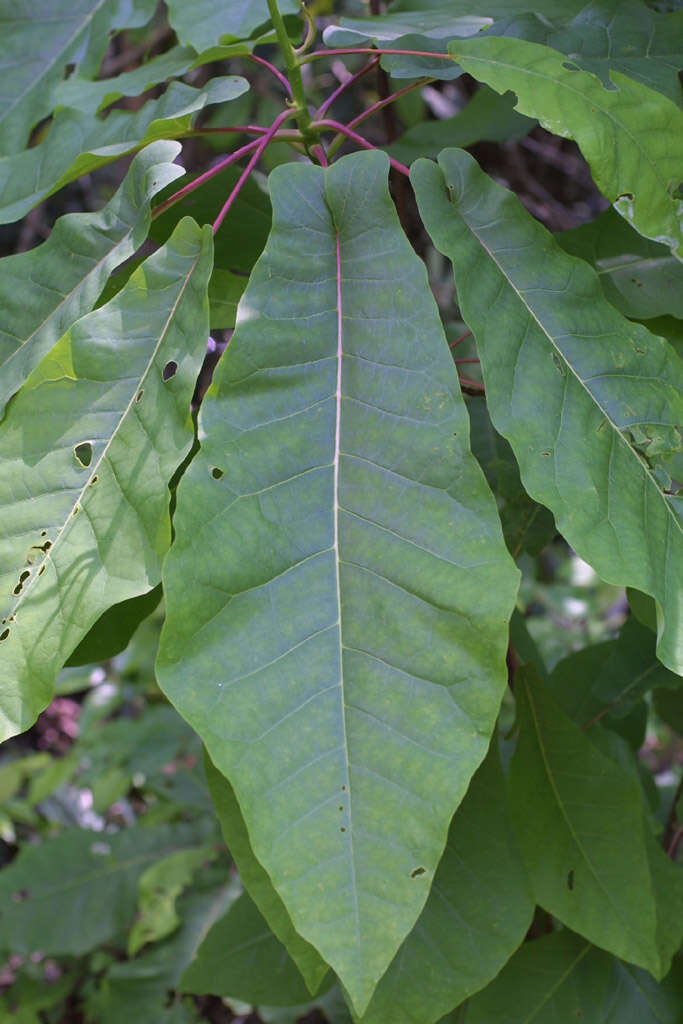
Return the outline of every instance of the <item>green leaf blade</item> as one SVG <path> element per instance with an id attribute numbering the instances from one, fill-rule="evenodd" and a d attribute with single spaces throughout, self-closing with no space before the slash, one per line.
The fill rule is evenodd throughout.
<path id="1" fill-rule="evenodd" d="M 217 813 L 225 841 L 237 866 L 246 889 L 276 937 L 285 947 L 304 979 L 311 994 L 316 993 L 329 969 L 316 950 L 297 933 L 286 909 L 266 872 L 254 854 L 246 826 L 233 790 L 228 781 L 215 767 L 205 750 L 204 767 L 211 798 Z"/>
<path id="2" fill-rule="evenodd" d="M 518 721 L 520 733 L 510 770 L 510 796 L 513 815 L 537 903 L 570 927 L 601 947 L 662 977 L 668 969 L 671 958 L 660 954 L 652 878 L 646 847 L 641 794 L 637 780 L 619 769 L 608 757 L 604 756 L 563 712 L 532 667 L 526 667 L 515 676 Z"/>
<path id="3" fill-rule="evenodd" d="M 483 477 L 467 448 L 468 422 L 441 327 L 422 270 L 400 230 L 386 191 L 387 159 L 364 153 L 341 161 L 327 171 L 301 165 L 271 174 L 271 197 L 277 206 L 271 237 L 240 303 L 237 330 L 202 409 L 201 450 L 179 490 L 176 542 L 164 568 L 169 612 L 157 668 L 162 688 L 203 737 L 213 761 L 235 789 L 254 848 L 299 931 L 340 974 L 359 1012 L 424 904 L 451 816 L 486 749 L 504 685 L 505 625 L 518 584 Z M 202 601 L 189 616 L 188 572 L 202 589 Z"/>
<path id="4" fill-rule="evenodd" d="M 136 0 L 136 4 L 113 0 L 55 0 L 49 6 L 49 12 L 44 8 L 21 8 L 22 17 L 12 17 L 8 6 L 0 17 L 3 42 L 3 56 L 0 60 L 0 73 L 2 84 L 0 92 L 0 153 L 7 154 L 21 150 L 26 143 L 31 129 L 55 107 L 57 90 L 67 63 L 84 64 L 85 69 L 93 75 L 97 71 L 110 37 L 110 29 L 142 26 L 152 15 L 155 9 L 152 0 Z M 44 20 L 49 17 L 49 30 Z"/>
<path id="5" fill-rule="evenodd" d="M 362 1024 L 415 1024 L 432 1024 L 492 980 L 522 941 L 532 920 L 534 907 L 525 870 L 512 828 L 496 737 L 488 754 L 473 778 L 468 792 L 452 821 L 447 842 L 428 900 L 415 926 L 384 975 L 362 1019 Z"/>
<path id="6" fill-rule="evenodd" d="M 463 316 L 475 334 L 485 380 L 488 406 L 496 429 L 511 442 L 527 492 L 552 510 L 559 530 L 580 555 L 609 583 L 632 586 L 657 598 L 659 621 L 658 656 L 673 672 L 683 673 L 683 612 L 680 592 L 683 575 L 682 497 L 667 493 L 667 466 L 680 456 L 683 412 L 683 363 L 665 340 L 626 320 L 604 299 L 595 272 L 582 261 L 565 256 L 545 229 L 527 214 L 514 196 L 489 180 L 467 153 L 448 149 L 440 155 L 439 167 L 419 160 L 410 171 L 423 220 L 437 247 L 454 261 Z"/>
<path id="7" fill-rule="evenodd" d="M 2 484 L 3 534 L 0 543 L 0 585 L 2 589 L 2 719 L 5 736 L 27 727 L 48 702 L 56 673 L 93 624 L 109 606 L 152 589 L 160 580 L 160 562 L 170 542 L 168 481 L 191 446 L 190 400 L 208 336 L 207 283 L 211 268 L 211 233 L 188 220 L 180 224 L 171 240 L 137 270 L 126 287 L 109 303 L 78 321 L 38 366 L 11 404 L 0 430 L 0 451 L 7 467 Z"/>
<path id="8" fill-rule="evenodd" d="M 590 166 L 597 186 L 616 208 L 642 235 L 667 245 L 683 260 L 683 200 L 676 197 L 683 160 L 683 110 L 666 97 L 617 72 L 610 73 L 614 89 L 606 90 L 595 75 L 585 71 L 567 69 L 565 56 L 551 48 L 523 40 L 489 36 L 453 42 L 448 48 L 464 69 L 502 94 L 511 89 L 518 96 L 517 111 L 539 120 L 550 132 L 575 139 Z"/>
<path id="9" fill-rule="evenodd" d="M 155 194 L 183 173 L 182 168 L 171 161 L 180 153 L 180 144 L 168 141 L 158 141 L 138 154 L 117 193 L 100 212 L 85 214 L 68 214 L 58 220 L 47 241 L 36 249 L 0 260 L 0 300 L 3 312 L 0 334 L 0 412 L 36 365 L 74 322 L 92 309 L 112 269 L 133 254 L 146 237 L 150 221 L 150 202 Z"/>
<path id="10" fill-rule="evenodd" d="M 112 110 L 103 122 L 86 112 L 66 107 L 58 109 L 46 138 L 29 150 L 10 156 L 0 157 L 0 223 L 9 223 L 23 216 L 38 203 L 75 179 L 159 139 L 182 138 L 191 131 L 195 114 L 210 104 L 226 102 L 239 96 L 249 88 L 246 80 L 236 75 L 212 79 L 200 90 L 173 80 L 161 98 L 148 101 L 139 111 Z"/>

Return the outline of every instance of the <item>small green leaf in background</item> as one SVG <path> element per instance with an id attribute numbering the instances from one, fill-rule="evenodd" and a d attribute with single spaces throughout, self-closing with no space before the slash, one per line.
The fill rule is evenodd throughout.
<path id="1" fill-rule="evenodd" d="M 298 931 L 338 973 L 359 1013 L 424 905 L 452 815 L 487 748 L 505 684 L 506 625 L 517 590 L 518 575 L 507 553 L 490 492 L 469 447 L 469 422 L 426 274 L 402 231 L 387 189 L 388 157 L 379 153 L 345 156 L 327 170 L 298 163 L 277 168 L 269 178 L 275 219 L 269 241 L 240 302 L 237 328 L 200 411 L 200 450 L 179 484 L 174 543 L 163 572 L 168 611 L 156 669 L 161 687 L 202 737 L 216 767 L 229 779 L 241 807 L 255 855 L 270 877 Z"/>
<path id="2" fill-rule="evenodd" d="M 216 867 L 198 875 L 192 887 L 178 899 L 179 927 L 172 935 L 157 943 L 152 944 L 132 959 L 112 962 L 99 976 L 96 983 L 88 992 L 85 1001 L 89 1020 L 102 1024 L 129 1024 L 134 1021 L 157 1024 L 177 1024 L 167 1008 L 170 991 L 177 989 L 181 974 L 193 960 L 204 938 L 216 921 L 220 919 L 239 894 L 234 882 L 225 880 L 225 870 Z M 177 999 L 171 1009 L 176 1013 L 182 1013 L 183 1002 Z"/>
<path id="3" fill-rule="evenodd" d="M 27 728 L 49 701 L 57 671 L 102 613 L 113 604 L 148 591 L 160 581 L 160 562 L 170 543 L 169 480 L 192 445 L 190 401 L 208 337 L 207 283 L 211 270 L 211 231 L 186 220 L 180 223 L 170 241 L 141 265 L 121 292 L 111 302 L 78 321 L 31 374 L 0 425 L 0 454 L 5 466 L 0 494 L 5 536 L 0 540 L 1 648 L 3 671 L 0 705 L 4 737 Z"/>
<path id="4" fill-rule="evenodd" d="M 663 948 L 658 931 L 658 916 L 647 848 L 640 784 L 595 748 L 589 739 L 562 711 L 532 665 L 515 673 L 515 693 L 519 734 L 510 769 L 510 797 L 514 820 L 530 876 L 533 893 L 540 906 L 596 944 L 646 969 L 659 978 L 665 976 L 676 948 L 676 931 L 669 933 Z"/>
<path id="5" fill-rule="evenodd" d="M 187 969 L 180 980 L 180 990 L 185 992 L 231 996 L 252 1004 L 279 1005 L 297 1005 L 309 999 L 309 991 L 295 964 L 279 941 L 273 934 L 248 893 L 244 891 L 220 921 L 208 932 L 193 962 Z M 334 981 L 331 975 L 325 987 L 329 988 Z"/>
<path id="6" fill-rule="evenodd" d="M 550 133 L 575 139 L 588 163 L 597 187 L 641 234 L 671 247 L 683 260 L 683 201 L 673 194 L 679 185 L 683 160 L 683 111 L 672 100 L 617 72 L 610 72 L 614 89 L 606 89 L 592 73 L 571 68 L 563 54 L 534 42 L 488 35 L 449 43 L 449 51 L 464 69 L 502 94 L 511 90 L 518 96 L 517 111 L 538 120 Z"/>
<path id="7" fill-rule="evenodd" d="M 683 963 L 677 962 L 668 978 L 658 985 L 646 972 L 618 960 L 567 930 L 524 944 L 488 988 L 470 1001 L 466 1016 L 466 1024 L 569 1024 L 579 1020 L 584 1024 L 605 1024 L 609 1020 L 619 1024 L 679 1024 L 681 1001 L 683 997 Z"/>
<path id="8" fill-rule="evenodd" d="M 199 868 L 211 862 L 217 855 L 218 847 L 214 844 L 192 849 L 177 851 L 149 866 L 138 879 L 139 898 L 138 911 L 128 939 L 128 955 L 132 958 L 146 943 L 158 941 L 175 931 L 181 921 L 176 910 L 176 899 L 190 883 Z"/>
<path id="9" fill-rule="evenodd" d="M 645 238 L 632 228 L 626 221 L 610 208 L 593 221 L 571 230 L 561 232 L 554 237 L 566 251 L 585 260 L 594 266 L 605 296 L 625 317 L 643 320 L 666 315 L 683 319 L 683 265 L 665 246 Z M 658 333 L 657 327 L 652 327 L 653 333 Z"/>
<path id="10" fill-rule="evenodd" d="M 205 822 L 194 825 L 159 826 L 155 828 L 132 827 L 113 834 L 71 829 L 38 845 L 25 845 L 13 862 L 0 873 L 0 949 L 9 953 L 28 954 L 39 951 L 47 955 L 60 954 L 83 955 L 105 941 L 121 938 L 132 922 L 136 904 L 138 879 L 148 866 L 173 853 L 202 844 L 210 831 Z"/>
<path id="11" fill-rule="evenodd" d="M 547 230 L 524 210 L 518 198 L 491 180 L 464 150 L 444 150 L 437 165 L 420 160 L 410 169 L 421 216 L 436 246 L 454 262 L 459 301 L 465 321 L 474 330 L 486 387 L 487 404 L 494 426 L 512 445 L 527 493 L 552 510 L 559 532 L 607 583 L 631 586 L 650 594 L 658 601 L 658 657 L 673 671 L 683 673 L 683 607 L 680 596 L 683 573 L 683 496 L 670 493 L 672 476 L 683 464 L 683 363 L 667 342 L 623 317 L 604 298 L 595 272 L 587 264 L 564 253 Z"/>
<path id="12" fill-rule="evenodd" d="M 74 322 L 92 309 L 111 271 L 135 252 L 145 239 L 150 223 L 150 203 L 153 195 L 184 173 L 182 167 L 172 162 L 180 151 L 180 144 L 169 141 L 157 141 L 137 155 L 116 194 L 102 210 L 95 213 L 67 214 L 57 220 L 47 241 L 29 252 L 0 259 L 0 299 L 3 315 L 0 331 L 0 414 L 11 396 L 24 382 L 30 372 Z"/>

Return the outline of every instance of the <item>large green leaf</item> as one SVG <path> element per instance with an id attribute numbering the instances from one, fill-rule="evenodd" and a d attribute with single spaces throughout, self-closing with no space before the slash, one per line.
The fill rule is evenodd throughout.
<path id="1" fill-rule="evenodd" d="M 234 76 L 211 79 L 204 88 L 197 89 L 180 82 L 173 82 L 159 99 L 149 101 L 138 111 L 113 110 L 104 120 L 71 108 L 61 108 L 56 114 L 46 138 L 33 148 L 12 156 L 0 158 L 0 223 L 7 223 L 22 217 L 34 206 L 69 182 L 158 139 L 183 137 L 191 131 L 195 114 L 210 104 L 233 100 L 248 89 L 246 79 Z"/>
<path id="2" fill-rule="evenodd" d="M 301 974 L 283 946 L 273 934 L 248 893 L 244 891 L 224 917 L 213 926 L 206 936 L 193 961 L 180 980 L 180 991 L 229 996 L 251 1003 L 270 1005 L 297 1005 L 309 999 L 309 993 Z M 326 987 L 330 988 L 334 978 L 330 977 Z"/>
<path id="3" fill-rule="evenodd" d="M 184 0 L 168 0 L 169 19 L 181 42 L 192 46 L 198 51 L 206 50 L 219 44 L 248 39 L 259 28 L 270 22 L 267 0 L 241 0 L 237 2 L 217 3 L 213 0 L 194 0 L 190 5 Z M 278 8 L 282 14 L 294 14 L 300 11 L 298 0 L 278 0 Z"/>
<path id="4" fill-rule="evenodd" d="M 557 242 L 568 252 L 589 262 L 595 267 L 605 296 L 627 317 L 643 320 L 668 315 L 683 319 L 683 265 L 666 247 L 643 237 L 610 208 L 594 221 L 556 235 Z"/>
<path id="5" fill-rule="evenodd" d="M 0 950 L 22 954 L 40 951 L 47 955 L 56 954 L 82 955 L 104 942 L 120 937 L 132 923 L 137 899 L 137 881 L 144 870 L 165 856 L 196 847 L 207 839 L 208 828 L 204 824 L 130 828 L 114 834 L 95 833 L 79 829 L 69 829 L 57 838 L 37 845 L 25 844 L 16 859 L 0 873 Z"/>
<path id="6" fill-rule="evenodd" d="M 0 584 L 2 616 L 0 643 L 3 671 L 0 695 L 0 716 L 5 737 L 28 727 L 49 701 L 57 671 L 94 622 L 110 605 L 145 592 L 160 581 L 160 562 L 170 542 L 168 481 L 191 446 L 190 400 L 208 337 L 207 283 L 211 268 L 211 232 L 187 220 L 180 223 L 170 241 L 138 269 L 126 287 L 109 303 L 78 321 L 37 367 L 8 408 L 0 429 L 0 457 L 4 466 L 1 489 Z"/>
<path id="7" fill-rule="evenodd" d="M 588 738 L 564 713 L 531 666 L 518 671 L 514 679 L 519 737 L 510 768 L 510 796 L 515 822 L 537 902 L 549 912 L 599 946 L 662 977 L 669 970 L 671 954 L 659 949 L 658 924 L 642 808 L 642 798 L 638 782 L 596 749 Z"/>
<path id="8" fill-rule="evenodd" d="M 0 11 L 0 34 L 3 42 L 0 60 L 0 154 L 16 152 L 23 148 L 34 125 L 53 110 L 56 102 L 55 89 L 63 79 L 66 64 L 82 65 L 85 74 L 95 75 L 108 44 L 111 32 L 116 28 L 141 26 L 153 15 L 155 5 L 154 0 L 52 0 L 46 5 L 45 0 L 29 0 L 21 5 L 5 4 Z"/>
<path id="9" fill-rule="evenodd" d="M 596 74 L 606 87 L 610 88 L 610 71 L 618 71 L 665 95 L 679 106 L 683 106 L 683 94 L 678 74 L 683 61 L 683 10 L 663 15 L 652 10 L 639 0 L 595 0 L 588 4 L 569 22 L 553 24 L 543 12 L 529 13 L 497 23 L 490 29 L 490 33 L 519 37 L 548 46 L 571 57 L 571 65 Z"/>
<path id="10" fill-rule="evenodd" d="M 286 909 L 268 876 L 254 854 L 244 820 L 231 785 L 218 771 L 205 752 L 204 766 L 208 785 L 219 820 L 224 839 L 239 870 L 241 878 L 251 897 L 276 937 L 284 946 L 300 972 L 312 994 L 317 991 L 329 969 L 316 950 L 297 933 Z"/>
<path id="11" fill-rule="evenodd" d="M 276 887 L 297 929 L 339 973 L 359 1013 L 423 906 L 445 841 L 449 821 L 486 749 L 505 683 L 506 628 L 518 577 L 506 552 L 490 492 L 468 446 L 468 419 L 425 271 L 402 232 L 387 190 L 388 159 L 384 154 L 364 153 L 344 158 L 326 171 L 306 164 L 277 168 L 270 177 L 274 230 L 241 300 L 236 331 L 201 410 L 200 451 L 179 487 L 175 543 L 164 567 L 168 611 L 157 668 L 161 686 L 202 736 L 216 767 L 232 782 L 256 855 Z"/>
<path id="12" fill-rule="evenodd" d="M 362 1020 L 366 1024 L 431 1024 L 491 980 L 522 941 L 532 919 L 534 906 L 524 868 L 509 819 L 504 780 L 495 737 L 490 752 L 474 777 L 467 794 L 451 823 L 447 844 L 423 912 L 380 983 Z"/>
<path id="13" fill-rule="evenodd" d="M 672 100 L 617 72 L 610 72 L 613 89 L 606 89 L 593 73 L 571 68 L 563 54 L 534 42 L 486 35 L 450 43 L 449 50 L 463 69 L 501 93 L 511 90 L 518 96 L 517 110 L 536 119 L 550 132 L 575 139 L 589 164 L 598 188 L 641 234 L 668 245 L 683 259 L 683 200 L 677 195 L 683 163 L 683 112 Z"/>
<path id="14" fill-rule="evenodd" d="M 658 656 L 672 670 L 683 674 L 683 498 L 666 492 L 671 485 L 668 473 L 678 469 L 683 453 L 683 363 L 666 341 L 622 317 L 604 298 L 596 274 L 585 262 L 565 255 L 548 232 L 523 209 L 517 198 L 489 179 L 466 152 L 448 149 L 439 157 L 439 166 L 423 160 L 414 163 L 411 174 L 423 220 L 437 247 L 454 261 L 459 301 L 465 321 L 475 331 L 492 422 L 513 447 L 527 492 L 553 511 L 559 531 L 608 583 L 632 586 L 657 598 L 659 623 Z"/>
<path id="15" fill-rule="evenodd" d="M 466 1018 L 467 1024 L 572 1024 L 579 1019 L 582 1024 L 606 1024 L 613 1021 L 619 1024 L 678 1024 L 683 997 L 683 973 L 680 963 L 662 984 L 658 984 L 644 971 L 621 962 L 567 930 L 524 944 L 489 987 L 470 1001 Z"/>
<path id="16" fill-rule="evenodd" d="M 58 219 L 47 241 L 31 251 L 0 260 L 0 302 L 2 306 L 2 321 L 0 325 L 0 413 L 31 371 L 73 323 L 92 309 L 112 269 L 132 254 L 144 241 L 149 227 L 151 197 L 183 173 L 182 168 L 172 162 L 181 150 L 177 142 L 158 141 L 136 156 L 123 182 L 110 202 L 99 212 L 68 214 Z"/>

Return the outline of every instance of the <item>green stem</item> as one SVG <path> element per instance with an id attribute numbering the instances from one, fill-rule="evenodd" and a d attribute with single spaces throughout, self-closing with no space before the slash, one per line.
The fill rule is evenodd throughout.
<path id="1" fill-rule="evenodd" d="M 317 139 L 317 132 L 312 126 L 312 119 L 307 107 L 306 98 L 299 60 L 290 40 L 281 14 L 277 5 L 277 0 L 267 0 L 269 12 L 283 57 L 292 92 L 292 102 L 299 128 L 306 143 L 314 143 Z"/>

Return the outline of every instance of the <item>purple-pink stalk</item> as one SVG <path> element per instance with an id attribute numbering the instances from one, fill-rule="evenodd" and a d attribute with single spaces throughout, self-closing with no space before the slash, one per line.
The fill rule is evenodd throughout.
<path id="1" fill-rule="evenodd" d="M 283 86 L 289 98 L 292 99 L 292 91 L 288 78 L 271 63 L 265 59 L 253 53 L 248 55 L 249 59 L 259 64 L 269 70 L 280 82 Z"/>
<path id="2" fill-rule="evenodd" d="M 461 343 L 472 334 L 472 330 L 468 330 L 462 335 L 453 341 L 449 343 L 449 347 L 452 348 Z"/>
<path id="3" fill-rule="evenodd" d="M 296 113 L 291 110 L 285 110 L 278 116 L 264 135 L 255 144 L 251 143 L 248 145 L 254 149 L 250 159 L 213 224 L 213 234 L 215 235 L 263 152 L 274 137 L 281 124 Z M 243 146 L 242 150 L 248 148 Z"/>
<path id="4" fill-rule="evenodd" d="M 362 136 L 340 122 L 330 119 L 324 119 L 313 123 L 315 128 L 333 130 L 346 136 L 362 147 L 369 150 L 374 150 L 378 148 L 369 142 Z M 391 157 L 389 159 L 391 166 L 405 176 L 409 176 L 409 171 L 408 167 Z"/>
<path id="5" fill-rule="evenodd" d="M 334 90 L 331 94 L 320 106 L 315 114 L 315 119 L 319 119 L 323 117 L 326 112 L 334 103 L 341 94 L 353 85 L 362 77 L 379 64 L 380 57 L 375 57 L 356 73 L 351 75 Z"/>
<path id="6" fill-rule="evenodd" d="M 306 63 L 313 60 L 331 56 L 342 55 L 351 55 L 359 53 L 364 53 L 378 55 L 390 55 L 417 56 L 435 59 L 444 59 L 455 60 L 454 56 L 448 53 L 435 53 L 427 51 L 409 50 L 404 50 L 389 48 L 363 47 L 355 47 L 351 48 L 338 48 L 321 51 L 315 51 L 307 55 L 300 60 L 300 64 Z"/>

